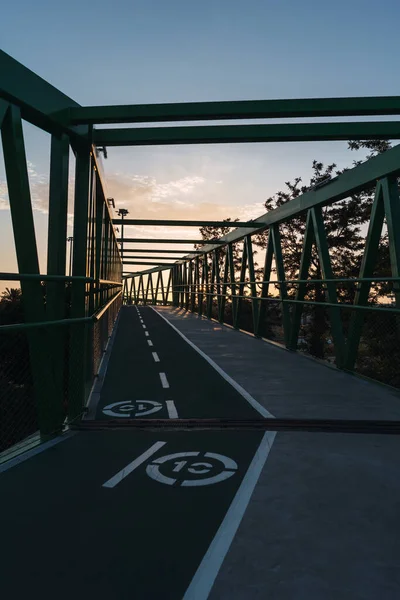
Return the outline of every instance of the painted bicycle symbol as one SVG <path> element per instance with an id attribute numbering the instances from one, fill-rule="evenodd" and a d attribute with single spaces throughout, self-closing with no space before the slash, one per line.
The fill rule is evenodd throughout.
<path id="1" fill-rule="evenodd" d="M 102 409 L 102 411 L 105 415 L 113 417 L 126 418 L 140 417 L 152 414 L 162 409 L 162 404 L 158 402 L 147 400 L 137 400 L 133 401 L 127 401 L 112 403 Z"/>
<path id="2" fill-rule="evenodd" d="M 210 485 L 224 481 L 234 475 L 237 470 L 237 463 L 230 458 L 220 454 L 209 452 L 204 453 L 198 452 L 181 452 L 164 456 L 156 459 L 146 466 L 146 471 L 147 475 L 158 482 L 170 485 L 176 484 L 183 487 L 190 487 Z"/>

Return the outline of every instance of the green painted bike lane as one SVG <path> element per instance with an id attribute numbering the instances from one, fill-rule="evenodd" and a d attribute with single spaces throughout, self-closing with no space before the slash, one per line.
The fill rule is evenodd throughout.
<path id="1" fill-rule="evenodd" d="M 225 542 L 235 524 L 229 508 L 252 485 L 244 479 L 252 460 L 266 460 L 256 453 L 265 434 L 258 432 L 205 431 L 143 432 L 125 430 L 82 432 L 0 475 L 2 546 L 4 550 L 0 567 L 1 589 L 5 598 L 24 598 L 31 596 L 44 598 L 155 599 L 206 598 L 220 563 L 221 547 L 201 562 L 213 542 Z M 201 564 L 199 580 L 191 582 Z M 130 472 L 129 465 L 133 463 L 138 465 Z M 223 522 L 226 530 L 218 532 Z M 117 484 L 105 488 L 110 481 Z M 251 476 L 258 465 L 253 464 Z"/>

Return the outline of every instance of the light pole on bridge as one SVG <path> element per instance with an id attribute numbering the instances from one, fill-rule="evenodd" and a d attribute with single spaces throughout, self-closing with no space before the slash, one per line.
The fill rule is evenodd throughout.
<path id="1" fill-rule="evenodd" d="M 121 250 L 122 262 L 123 260 L 123 248 L 124 228 L 124 219 L 129 213 L 130 212 L 126 209 L 120 208 L 117 213 L 121 218 L 122 221 L 121 226 Z"/>

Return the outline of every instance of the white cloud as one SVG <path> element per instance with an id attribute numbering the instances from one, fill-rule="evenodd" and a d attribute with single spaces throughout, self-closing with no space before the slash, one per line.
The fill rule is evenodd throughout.
<path id="1" fill-rule="evenodd" d="M 228 217 L 244 220 L 255 218 L 264 212 L 262 203 L 245 204 L 241 206 L 230 202 L 229 189 L 225 189 L 221 180 L 208 180 L 198 175 L 191 175 L 162 182 L 153 177 L 138 174 L 130 175 L 119 172 L 106 175 L 108 195 L 115 198 L 117 208 L 123 207 L 128 209 L 130 218 L 157 219 L 186 219 L 198 220 L 205 219 L 222 220 Z M 48 176 L 38 172 L 34 164 L 27 162 L 33 210 L 47 214 L 48 210 L 49 184 Z M 9 206 L 6 181 L 0 178 L 0 210 L 8 210 Z M 160 235 L 161 228 L 145 228 L 146 236 Z M 182 237 L 193 237 L 193 229 L 179 230 Z M 73 198 L 73 187 L 74 181 L 72 173 L 69 183 L 69 197 Z M 73 207 L 70 201 L 69 212 L 69 222 L 71 223 Z M 167 229 L 165 233 L 166 237 L 172 231 Z M 136 226 L 135 235 L 140 230 Z"/>

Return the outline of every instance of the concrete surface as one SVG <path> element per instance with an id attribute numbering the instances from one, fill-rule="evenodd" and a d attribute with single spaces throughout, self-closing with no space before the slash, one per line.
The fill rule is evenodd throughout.
<path id="1" fill-rule="evenodd" d="M 249 600 L 373 600 L 379 599 L 394 600 L 400 598 L 400 542 L 398 519 L 400 511 L 399 438 L 395 436 L 327 433 L 285 433 L 278 433 L 238 531 L 211 592 L 210 599 Z M 178 309 L 157 308 L 183 333 L 251 394 L 276 417 L 400 419 L 400 400 L 397 394 L 379 386 L 326 367 L 318 363 Z"/>

